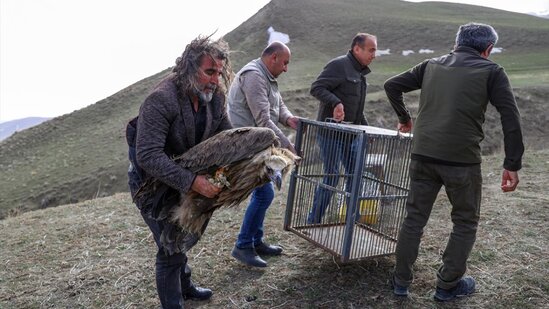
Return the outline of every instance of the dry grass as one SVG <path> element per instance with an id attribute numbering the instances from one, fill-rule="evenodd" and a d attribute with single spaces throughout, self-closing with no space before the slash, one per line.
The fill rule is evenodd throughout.
<path id="1" fill-rule="evenodd" d="M 217 212 L 204 237 L 189 254 L 195 282 L 213 289 L 215 294 L 210 302 L 187 302 L 187 308 L 464 308 L 540 308 L 549 306 L 549 286 L 547 282 L 549 265 L 547 240 L 549 236 L 547 228 L 549 197 L 545 190 L 549 177 L 549 151 L 527 153 L 519 191 L 504 195 L 499 191 L 500 157 L 487 157 L 483 169 L 485 183 L 482 216 L 477 242 L 470 259 L 469 273 L 477 279 L 478 291 L 474 296 L 448 304 L 437 304 L 432 299 L 435 275 L 449 232 L 449 205 L 443 193 L 438 200 L 425 234 L 416 268 L 416 279 L 411 290 L 411 297 L 405 300 L 394 298 L 387 284 L 388 275 L 394 264 L 394 257 L 389 257 L 340 265 L 330 255 L 298 237 L 281 229 L 284 214 L 285 194 L 280 194 L 270 210 L 266 228 L 269 241 L 282 244 L 285 249 L 283 256 L 269 259 L 269 267 L 263 270 L 248 268 L 237 263 L 230 255 L 244 209 Z M 0 221 L 0 308 L 159 308 L 154 281 L 154 251 L 153 239 L 126 193 L 111 197 L 31 212 Z"/>

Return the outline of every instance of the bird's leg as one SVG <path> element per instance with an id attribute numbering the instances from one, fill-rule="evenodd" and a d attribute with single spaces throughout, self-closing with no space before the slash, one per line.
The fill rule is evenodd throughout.
<path id="1" fill-rule="evenodd" d="M 220 188 L 226 187 L 229 188 L 230 184 L 226 177 L 225 173 L 226 171 L 226 167 L 221 167 L 214 173 L 214 177 L 211 177 L 207 180 L 211 183 L 215 185 Z"/>

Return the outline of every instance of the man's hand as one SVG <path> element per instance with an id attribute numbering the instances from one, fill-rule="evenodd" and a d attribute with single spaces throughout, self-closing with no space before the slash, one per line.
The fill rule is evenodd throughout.
<path id="1" fill-rule="evenodd" d="M 192 190 L 206 197 L 211 198 L 215 197 L 221 190 L 221 188 L 216 186 L 213 184 L 209 182 L 206 175 L 197 175 L 195 179 L 192 184 L 191 189 Z"/>
<path id="2" fill-rule="evenodd" d="M 413 126 L 411 118 L 409 121 L 403 124 L 402 123 L 398 123 L 397 128 L 398 131 L 402 133 L 407 133 L 411 132 Z"/>
<path id="3" fill-rule="evenodd" d="M 502 179 L 501 188 L 503 192 L 511 192 L 515 190 L 519 182 L 519 178 L 518 173 L 517 171 L 509 171 L 504 169 L 502 176 Z"/>
<path id="4" fill-rule="evenodd" d="M 298 124 L 301 118 L 294 116 L 287 118 L 286 124 L 292 128 L 292 129 L 297 130 Z"/>
<path id="5" fill-rule="evenodd" d="M 344 107 L 342 103 L 338 103 L 335 107 L 333 111 L 333 119 L 338 122 L 340 122 L 344 120 L 345 116 Z"/>

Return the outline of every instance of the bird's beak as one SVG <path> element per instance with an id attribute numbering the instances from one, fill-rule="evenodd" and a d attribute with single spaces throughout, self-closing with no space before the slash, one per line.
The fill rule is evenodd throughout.
<path id="1" fill-rule="evenodd" d="M 275 185 L 277 189 L 278 190 L 280 191 L 282 183 L 282 175 L 280 171 L 275 171 L 271 177 L 270 177 L 272 181 Z"/>

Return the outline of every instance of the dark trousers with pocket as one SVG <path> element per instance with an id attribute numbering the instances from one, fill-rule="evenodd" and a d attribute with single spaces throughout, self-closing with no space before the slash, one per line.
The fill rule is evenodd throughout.
<path id="1" fill-rule="evenodd" d="M 417 258 L 421 237 L 430 216 L 433 205 L 442 186 L 444 186 L 449 200 L 452 206 L 451 217 L 453 228 L 445 250 L 442 257 L 442 264 L 437 273 L 437 287 L 448 289 L 454 288 L 467 270 L 467 261 L 475 241 L 480 212 L 482 178 L 480 164 L 468 166 L 455 166 L 412 160 L 410 164 L 410 190 L 406 207 L 407 213 L 398 237 L 396 252 L 396 265 L 394 271 L 394 279 L 397 284 L 403 286 L 409 286 L 413 279 L 412 267 Z"/>
<path id="2" fill-rule="evenodd" d="M 158 295 L 163 309 L 179 308 L 183 308 L 183 300 L 182 296 L 192 286 L 191 277 L 191 269 L 187 263 L 187 256 L 183 253 L 178 253 L 170 255 L 166 254 L 160 243 L 160 238 L 163 228 L 162 222 L 151 219 L 144 215 L 143 217 L 152 232 L 158 248 L 156 255 L 156 283 Z"/>
<path id="3" fill-rule="evenodd" d="M 141 215 L 151 231 L 153 235 L 157 248 L 155 268 L 156 268 L 156 280 L 157 292 L 163 309 L 182 309 L 184 303 L 182 295 L 186 293 L 192 286 L 191 277 L 191 269 L 187 263 L 187 256 L 183 253 L 179 253 L 168 255 L 164 250 L 160 242 L 160 237 L 164 228 L 163 222 L 152 219 L 149 215 L 141 211 Z M 131 165 L 128 171 L 130 191 L 133 197 L 140 185 L 141 181 L 141 177 L 137 169 Z M 144 209 L 139 205 L 140 201 L 136 200 L 136 204 L 139 209 Z M 130 157 L 135 154 L 130 151 Z"/>

